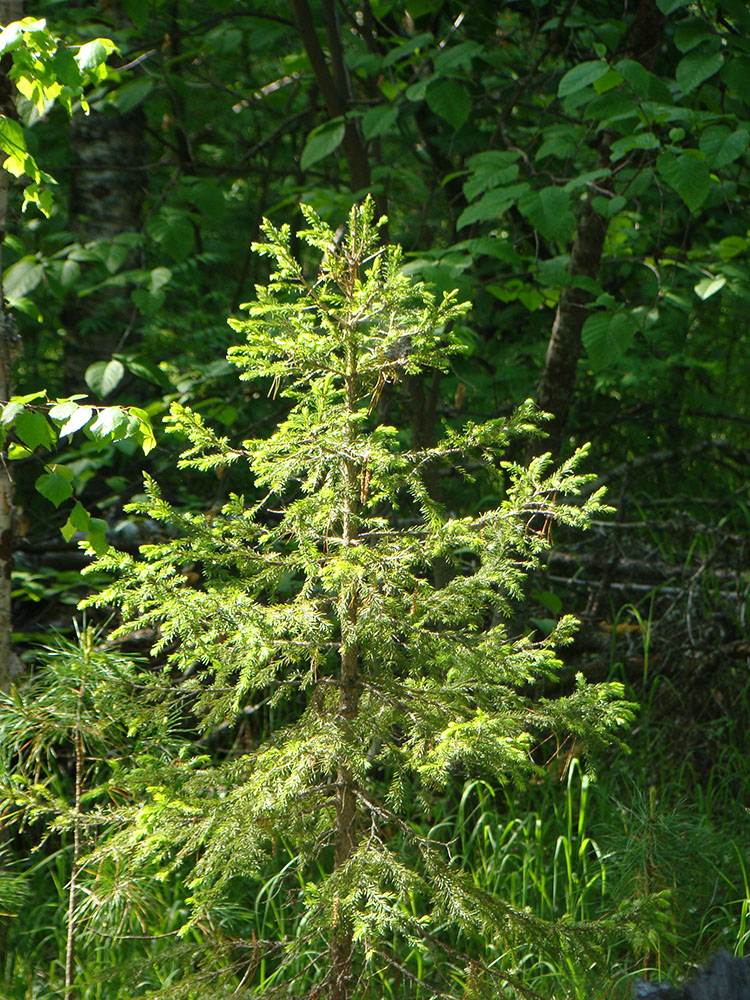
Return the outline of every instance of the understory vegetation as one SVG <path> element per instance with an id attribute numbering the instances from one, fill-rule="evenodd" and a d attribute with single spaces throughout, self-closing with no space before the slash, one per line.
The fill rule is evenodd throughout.
<path id="1" fill-rule="evenodd" d="M 466 989 L 466 945 L 497 969 L 507 994 L 558 997 L 629 996 L 635 972 L 650 978 L 676 976 L 721 946 L 743 955 L 748 939 L 747 818 L 735 807 L 746 791 L 745 736 L 735 731 L 721 733 L 721 760 L 698 780 L 688 761 L 675 761 L 667 776 L 655 773 L 653 763 L 663 745 L 660 715 L 642 720 L 654 730 L 652 737 L 635 739 L 630 753 L 602 763 L 595 782 L 586 776 L 574 757 L 564 774 L 554 768 L 521 791 L 497 788 L 482 779 L 456 783 L 454 792 L 417 823 L 420 834 L 451 842 L 456 864 L 481 886 L 518 909 L 526 908 L 542 919 L 582 921 L 594 935 L 588 964 L 579 955 L 536 943 L 503 950 L 493 936 L 454 940 L 455 956 L 444 952 L 440 963 L 459 989 Z M 80 995 L 89 997 L 176 996 L 187 963 L 201 964 L 206 995 L 230 995 L 249 967 L 255 970 L 258 986 L 274 985 L 274 961 L 254 959 L 234 937 L 271 941 L 295 926 L 299 916 L 282 890 L 283 874 L 293 857 L 283 846 L 250 900 L 241 886 L 227 895 L 211 923 L 198 925 L 178 937 L 191 909 L 183 872 L 148 886 L 124 924 L 87 926 L 83 904 L 78 945 Z M 71 850 L 54 834 L 21 873 L 9 867 L 4 870 L 3 899 L 15 904 L 17 916 L 6 931 L 5 990 L 8 997 L 53 996 L 62 992 Z M 409 978 L 374 976 L 372 996 L 434 996 Z M 400 957 L 408 969 L 412 955 L 408 944 L 400 943 Z M 413 963 L 413 976 L 425 975 L 424 963 Z M 298 968 L 308 966 L 302 952 Z"/>
<path id="2" fill-rule="evenodd" d="M 750 954 L 750 743 L 748 302 L 750 298 L 750 14 L 743 0 L 513 0 L 258 0 L 126 0 L 98 5 L 39 0 L 34 10 L 0 0 L 0 249 L 0 996 L 5 1000 L 211 1000 L 232 996 L 271 1000 L 626 1000 L 636 978 L 679 982 L 718 949 Z"/>

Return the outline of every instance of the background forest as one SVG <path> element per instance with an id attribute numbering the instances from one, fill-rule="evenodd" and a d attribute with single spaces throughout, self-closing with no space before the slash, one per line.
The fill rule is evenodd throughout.
<path id="1" fill-rule="evenodd" d="M 627 997 L 634 977 L 678 979 L 720 946 L 742 956 L 750 933 L 748 535 L 750 232 L 750 13 L 744 0 L 363 0 L 119 0 L 110 3 L 4 0 L 0 40 L 0 147 L 4 151 L 1 356 L 4 444 L 0 499 L 5 598 L 0 593 L 0 803 L 0 996 L 11 998 L 258 997 Z M 377 555 L 388 524 L 431 547 L 429 566 L 394 568 L 383 614 L 406 619 L 444 589 L 471 632 L 494 634 L 461 584 L 496 541 L 504 553 L 481 597 L 503 621 L 520 699 L 499 709 L 446 667 L 455 698 L 439 709 L 545 725 L 547 734 L 526 744 L 514 728 L 503 758 L 488 735 L 442 721 L 443 743 L 418 742 L 438 721 L 433 706 L 401 716 L 409 662 L 388 662 L 392 714 L 382 720 L 346 692 L 347 655 L 378 637 L 358 638 L 350 556 L 319 571 L 339 601 L 343 717 L 354 730 L 367 715 L 368 764 L 375 760 L 388 806 L 371 806 L 390 839 L 367 901 L 326 893 L 326 863 L 348 873 L 353 854 L 304 819 L 328 799 L 294 813 L 296 791 L 280 780 L 268 810 L 240 763 L 274 733 L 293 733 L 309 716 L 264 661 L 250 681 L 220 671 L 204 684 L 194 663 L 220 661 L 227 636 L 218 615 L 202 650 L 203 596 L 224 585 L 217 607 L 234 608 L 233 575 L 251 572 L 228 542 L 242 496 L 258 515 L 242 544 L 263 546 L 279 564 L 248 593 L 299 609 L 295 642 L 309 643 L 321 620 L 304 618 L 318 563 L 284 548 L 294 531 L 303 556 L 336 532 L 320 511 L 341 494 L 341 544 L 354 543 L 357 516 Z M 332 246 L 353 266 L 365 196 L 387 220 L 376 239 L 404 248 L 398 267 L 374 275 L 394 317 L 410 316 L 408 351 L 398 329 L 378 344 L 369 406 L 356 415 L 352 345 L 327 318 L 343 306 L 332 290 L 313 326 L 292 308 L 300 288 L 347 281 Z M 339 473 L 322 458 L 285 462 L 289 440 L 316 440 L 298 411 L 333 439 L 341 425 Z M 509 496 L 527 516 L 528 534 L 482 534 Z M 347 366 L 316 383 L 324 364 L 304 336 L 322 333 Z M 336 830 L 347 816 L 340 790 L 364 781 L 338 747 Z M 445 609 L 423 613 L 438 650 L 458 626 Z M 262 858 L 242 853 L 264 823 L 284 831 Z M 252 325 L 259 318 L 302 330 L 299 350 Z M 310 397 L 279 390 L 287 372 L 309 375 Z M 253 818 L 244 831 L 226 826 L 223 797 Z M 284 490 L 309 473 L 309 506 Z M 420 857 L 440 906 L 409 868 Z M 539 439 L 526 400 L 550 416 Z M 233 870 L 233 853 L 256 872 L 253 886 Z M 426 790 L 406 773 L 418 748 Z M 437 329 L 449 353 L 429 352 L 427 329 Z M 262 661 L 251 625 L 240 652 Z M 565 464 L 586 441 L 592 446 L 576 470 Z M 430 851 L 448 844 L 445 869 Z M 506 909 L 484 912 L 481 893 Z M 387 956 L 370 941 L 390 935 Z M 538 464 L 546 450 L 562 471 Z M 264 511 L 266 490 L 283 499 Z"/>

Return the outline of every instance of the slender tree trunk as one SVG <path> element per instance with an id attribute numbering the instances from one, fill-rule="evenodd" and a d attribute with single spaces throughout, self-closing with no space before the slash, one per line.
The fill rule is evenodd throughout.
<path id="1" fill-rule="evenodd" d="M 350 594 L 342 629 L 339 716 L 345 726 L 356 717 L 359 698 L 359 652 L 354 633 L 358 612 L 358 594 L 354 591 Z M 334 868 L 339 869 L 349 861 L 357 847 L 357 783 L 349 768 L 342 766 L 337 771 L 334 837 Z M 339 911 L 337 898 L 334 905 L 333 923 L 330 930 L 329 951 L 328 1000 L 349 1000 L 352 979 L 352 928 L 350 919 Z M 343 514 L 342 535 L 344 547 L 355 543 L 357 536 L 357 518 L 361 470 L 354 460 L 345 458 L 346 495 Z M 346 387 L 348 412 L 353 415 L 357 406 L 357 378 L 355 349 L 351 344 L 348 350 Z M 353 419 L 349 425 L 348 438 L 352 443 L 358 433 Z"/>
<path id="2" fill-rule="evenodd" d="M 111 239 L 121 233 L 140 229 L 143 176 L 140 168 L 144 161 L 143 122 L 141 112 L 137 109 L 129 114 L 99 112 L 86 117 L 76 113 L 71 128 L 72 166 L 70 196 L 71 227 L 82 242 Z M 69 391 L 81 391 L 85 370 L 94 360 L 109 360 L 118 347 L 132 320 L 133 306 L 127 297 L 114 298 L 110 289 L 80 298 L 70 298 L 63 313 L 66 335 L 64 352 L 65 384 Z"/>
<path id="3" fill-rule="evenodd" d="M 547 427 L 549 436 L 540 443 L 538 439 L 532 443 L 531 451 L 551 450 L 555 454 L 559 452 L 562 444 L 570 408 L 574 396 L 577 364 L 582 348 L 581 331 L 588 313 L 589 294 L 580 289 L 568 288 L 560 296 L 543 369 L 537 385 L 535 400 L 538 407 L 553 416 Z M 609 222 L 592 208 L 594 192 L 590 192 L 582 208 L 577 232 L 572 246 L 569 270 L 572 275 L 595 278 L 598 273 Z M 653 0 L 639 0 L 635 7 L 628 38 L 628 54 L 650 69 L 658 47 L 664 18 Z M 602 136 L 598 153 L 598 167 L 608 166 L 610 137 L 605 130 Z"/>
<path id="4" fill-rule="evenodd" d="M 139 231 L 140 227 L 145 173 L 143 167 L 147 157 L 144 136 L 144 119 L 142 110 L 137 108 L 124 115 L 114 110 L 93 112 L 87 116 L 80 112 L 73 116 L 70 135 L 71 163 L 69 199 L 70 227 L 82 242 L 109 240 L 122 233 Z M 115 295 L 110 288 L 80 298 L 71 295 L 65 306 L 62 317 L 66 332 L 64 350 L 64 376 L 66 390 L 72 393 L 82 391 L 85 369 L 94 361 L 110 359 L 132 326 L 135 314 L 133 305 L 127 294 Z M 106 3 L 107 15 L 117 28 L 127 28 L 129 23 L 119 3 Z M 132 260 L 123 262 L 123 267 L 138 265 Z"/>
<path id="5" fill-rule="evenodd" d="M 0 457 L 0 690 L 8 689 L 12 678 L 12 659 L 10 636 L 12 624 L 11 613 L 11 577 L 13 554 L 13 482 L 8 459 L 7 448 L 3 447 Z M 13 361 L 17 348 L 17 333 L 13 316 L 6 308 L 2 285 L 2 249 L 7 229 L 7 206 L 9 174 L 0 168 L 0 403 L 7 401 L 12 394 L 12 377 Z M 12 61 L 11 56 L 7 54 L 0 61 L 0 115 L 15 118 L 14 87 L 9 77 Z M 1 0 L 0 5 L 0 22 L 4 26 L 23 17 L 23 3 L 19 0 Z"/>
<path id="6" fill-rule="evenodd" d="M 297 28 L 328 112 L 332 119 L 345 115 L 352 102 L 352 95 L 343 55 L 337 9 L 334 0 L 323 0 L 322 6 L 331 63 L 330 69 L 320 44 L 307 0 L 291 0 Z M 352 190 L 368 192 L 371 184 L 369 162 L 360 130 L 356 121 L 345 121 L 343 148 L 349 166 Z"/>
<path id="7" fill-rule="evenodd" d="M 357 849 L 357 784 L 350 770 L 341 766 L 337 773 L 337 787 L 335 807 L 334 852 L 334 868 L 338 869 L 347 863 Z M 330 962 L 328 1000 L 349 1000 L 352 975 L 352 928 L 350 919 L 339 911 L 337 897 L 334 907 L 333 923 L 330 931 L 329 952 Z M 359 693 L 357 684 L 358 666 L 358 653 L 356 645 L 343 649 L 341 663 L 341 693 L 339 714 L 348 721 L 356 716 Z M 356 620 L 356 595 L 352 595 L 349 613 L 353 625 Z"/>
<path id="8" fill-rule="evenodd" d="M 11 658 L 10 636 L 12 624 L 11 611 L 11 578 L 13 555 L 13 483 L 7 449 L 5 444 L 0 455 L 0 690 L 7 690 L 11 681 Z M 6 311 L 2 289 L 2 245 L 6 231 L 7 207 L 8 173 L 0 169 L 0 299 L 2 303 L 0 307 L 0 403 L 6 402 L 12 394 L 11 375 L 11 346 L 9 342 L 12 332 L 12 315 Z"/>
<path id="9" fill-rule="evenodd" d="M 0 451 L 0 691 L 8 690 L 13 676 L 10 638 L 12 625 L 11 606 L 11 579 L 13 555 L 13 484 L 6 445 Z M 12 362 L 17 340 L 12 314 L 6 310 L 2 283 L 3 263 L 2 249 L 7 229 L 7 204 L 10 175 L 0 168 L 0 404 L 8 400 L 12 393 Z M 14 86 L 8 75 L 13 61 L 7 53 L 0 61 L 0 115 L 15 118 L 15 107 L 13 102 Z M 23 17 L 23 3 L 19 0 L 0 0 L 0 22 L 3 27 Z M 7 921 L 0 921 L 0 955 L 5 953 Z M 0 831 L 0 844 L 6 840 L 6 834 Z"/>
<path id="10" fill-rule="evenodd" d="M 531 447 L 536 450 L 550 450 L 556 455 L 560 450 L 574 392 L 577 364 L 582 349 L 581 330 L 589 313 L 590 292 L 581 288 L 570 287 L 562 290 L 557 309 L 547 350 L 544 366 L 536 388 L 535 403 L 540 409 L 552 415 L 552 419 L 546 426 L 549 436 L 540 443 L 536 438 Z M 571 252 L 569 271 L 572 276 L 595 278 L 598 274 L 608 223 L 593 207 L 594 192 L 590 191 L 582 208 L 577 231 Z M 609 161 L 609 141 L 605 131 L 599 148 L 598 166 L 607 166 Z"/>
<path id="11" fill-rule="evenodd" d="M 78 869 L 81 852 L 81 814 L 84 756 L 83 738 L 81 728 L 83 695 L 85 678 L 81 677 L 77 705 L 77 721 L 75 735 L 75 808 L 73 834 L 74 838 L 72 867 L 68 891 L 67 935 L 65 965 L 65 1000 L 71 1000 L 74 994 L 76 927 L 75 911 Z M 89 642 L 90 637 L 86 636 L 86 641 Z"/>

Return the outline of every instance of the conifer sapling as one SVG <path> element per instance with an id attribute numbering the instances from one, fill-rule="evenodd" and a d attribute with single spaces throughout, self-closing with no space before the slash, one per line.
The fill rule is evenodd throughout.
<path id="1" fill-rule="evenodd" d="M 247 496 L 231 495 L 219 513 L 181 512 L 165 500 L 150 479 L 142 512 L 169 525 L 169 540 L 141 548 L 139 558 L 111 551 L 96 564 L 113 572 L 116 580 L 92 602 L 121 606 L 126 629 L 159 626 L 154 653 L 166 652 L 172 676 L 181 675 L 180 694 L 207 732 L 250 707 L 271 706 L 259 743 L 221 763 L 206 757 L 166 772 L 143 811 L 101 849 L 118 857 L 188 865 L 195 920 L 220 905 L 224 893 L 242 884 L 252 900 L 255 882 L 291 859 L 280 878 L 294 900 L 295 930 L 286 941 L 268 943 L 268 961 L 249 966 L 242 986 L 253 996 L 300 995 L 314 986 L 326 1000 L 386 995 L 421 981 L 440 995 L 446 984 L 435 954 L 445 942 L 469 941 L 473 930 L 494 927 L 499 940 L 533 932 L 533 920 L 482 892 L 452 861 L 450 847 L 420 831 L 416 818 L 463 773 L 478 772 L 494 782 L 520 781 L 534 770 L 532 748 L 549 730 L 573 731 L 583 745 L 601 740 L 630 716 L 619 685 L 579 685 L 563 698 L 533 700 L 530 686 L 559 670 L 554 647 L 570 638 L 575 623 L 565 617 L 545 640 L 508 634 L 509 607 L 547 543 L 550 521 L 583 527 L 601 507 L 601 493 L 566 503 L 590 477 L 575 472 L 583 451 L 554 471 L 546 455 L 523 467 L 501 460 L 510 437 L 534 432 L 537 418 L 527 403 L 509 419 L 445 428 L 441 439 L 428 449 L 411 444 L 405 431 L 376 421 L 378 399 L 385 387 L 428 369 L 445 369 L 462 346 L 451 325 L 466 309 L 452 293 L 439 300 L 423 285 L 404 276 L 400 247 L 381 247 L 371 199 L 352 210 L 342 241 L 310 208 L 302 208 L 308 226 L 298 237 L 321 260 L 313 275 L 290 252 L 290 228 L 264 223 L 265 242 L 254 248 L 273 261 L 273 275 L 233 327 L 245 340 L 228 354 L 243 380 L 264 383 L 287 407 L 271 435 L 230 444 L 187 407 L 173 405 L 169 422 L 189 440 L 179 466 L 204 471 L 247 462 L 253 486 Z M 426 486 L 442 468 L 464 477 L 466 496 L 479 489 L 500 497 L 496 507 L 458 517 L 448 512 Z M 201 583 L 187 586 L 181 568 L 195 565 Z M 437 560 L 450 569 L 439 587 L 432 569 Z M 472 988 L 481 993 L 484 978 L 474 975 Z"/>

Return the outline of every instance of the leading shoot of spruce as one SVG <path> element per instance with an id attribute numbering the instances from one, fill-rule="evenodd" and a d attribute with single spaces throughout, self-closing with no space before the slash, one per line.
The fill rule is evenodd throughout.
<path id="1" fill-rule="evenodd" d="M 299 995 L 314 988 L 327 1000 L 454 993 L 459 980 L 463 996 L 495 996 L 499 972 L 472 949 L 473 936 L 491 929 L 499 946 L 560 932 L 482 890 L 453 863 L 450 844 L 423 833 L 410 821 L 416 801 L 425 815 L 458 774 L 477 773 L 494 782 L 522 781 L 535 771 L 532 749 L 551 730 L 573 732 L 581 747 L 591 747 L 632 717 L 619 684 L 578 685 L 561 697 L 533 700 L 532 684 L 559 671 L 555 648 L 573 635 L 574 621 L 567 617 L 544 639 L 509 634 L 510 607 L 548 543 L 548 522 L 584 527 L 602 507 L 601 493 L 574 499 L 590 477 L 576 472 L 583 450 L 556 470 L 545 455 L 522 467 L 501 458 L 511 437 L 536 432 L 534 408 L 527 403 L 509 419 L 444 427 L 438 442 L 426 448 L 377 418 L 377 400 L 386 387 L 428 370 L 444 370 L 463 345 L 452 326 L 468 309 L 451 294 L 441 299 L 403 274 L 401 248 L 381 245 L 371 199 L 353 208 L 342 240 L 306 206 L 302 263 L 291 253 L 289 227 L 264 223 L 265 242 L 254 249 L 272 260 L 273 272 L 234 329 L 245 339 L 228 353 L 242 379 L 265 384 L 280 414 L 270 435 L 237 442 L 218 435 L 194 411 L 174 404 L 170 425 L 189 440 L 180 462 L 185 469 L 214 470 L 244 462 L 249 473 L 247 495 L 231 495 L 217 514 L 183 512 L 167 502 L 151 479 L 140 512 L 170 525 L 169 540 L 142 547 L 139 557 L 111 551 L 94 564 L 114 574 L 114 582 L 90 602 L 122 608 L 123 629 L 158 626 L 155 653 L 166 652 L 171 676 L 183 678 L 173 695 L 207 733 L 250 706 L 265 714 L 262 740 L 221 765 L 209 757 L 154 763 L 147 804 L 98 851 L 127 865 L 186 871 L 196 927 L 220 910 L 223 890 L 245 883 L 250 900 L 281 857 L 288 861 L 278 877 L 291 918 L 279 923 L 279 940 L 252 940 L 254 959 L 245 982 L 261 996 Z M 455 517 L 433 489 L 442 468 L 464 477 L 467 492 L 497 497 L 496 506 Z M 182 567 L 199 566 L 199 585 L 185 587 Z M 470 973 L 460 951 L 473 954 Z"/>

